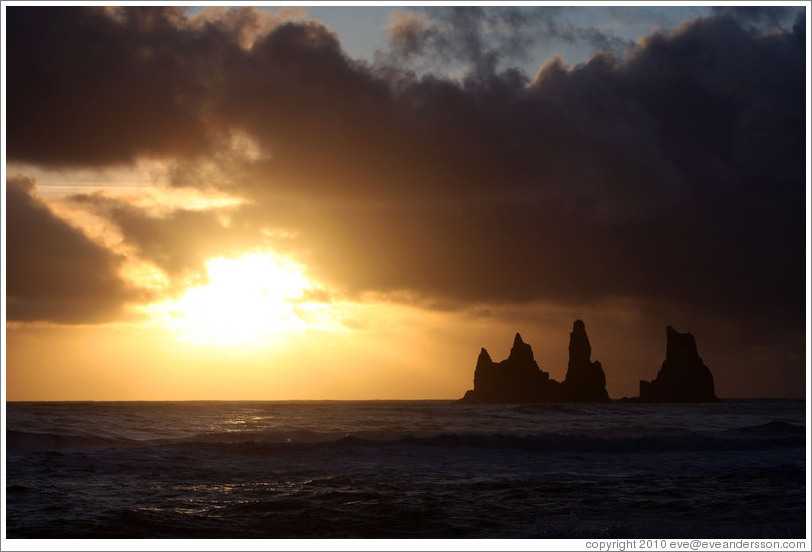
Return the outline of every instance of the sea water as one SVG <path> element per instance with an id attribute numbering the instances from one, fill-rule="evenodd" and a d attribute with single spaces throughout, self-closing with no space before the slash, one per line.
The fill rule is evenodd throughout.
<path id="1" fill-rule="evenodd" d="M 789 400 L 730 400 L 709 404 L 598 404 L 460 405 L 448 401 L 202 402 L 68 402 L 7 404 L 7 537 L 12 538 L 461 538 L 803 538 L 805 534 L 805 402 Z"/>

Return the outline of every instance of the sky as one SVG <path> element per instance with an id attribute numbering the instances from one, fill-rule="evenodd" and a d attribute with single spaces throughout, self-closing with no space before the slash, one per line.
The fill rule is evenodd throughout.
<path id="1" fill-rule="evenodd" d="M 808 17 L 805 5 L 765 7 L 662 6 L 431 6 L 87 7 L 5 5 L 4 230 L 5 397 L 9 400 L 455 399 L 471 388 L 480 346 L 497 361 L 506 357 L 517 331 L 532 347 L 542 370 L 563 381 L 572 321 L 582 318 L 612 398 L 637 395 L 639 379 L 654 379 L 665 357 L 666 325 L 693 335 L 720 397 L 806 397 L 808 361 L 808 75 Z"/>

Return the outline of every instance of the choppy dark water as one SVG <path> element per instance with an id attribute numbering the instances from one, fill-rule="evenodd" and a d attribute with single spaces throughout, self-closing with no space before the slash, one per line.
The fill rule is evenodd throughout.
<path id="1" fill-rule="evenodd" d="M 805 533 L 805 403 L 801 401 L 731 401 L 702 405 L 648 405 L 621 403 L 594 405 L 465 406 L 435 401 L 343 402 L 225 402 L 11 403 L 7 405 L 7 537 L 12 538 L 621 538 L 633 537 L 698 538 L 803 538 Z"/>

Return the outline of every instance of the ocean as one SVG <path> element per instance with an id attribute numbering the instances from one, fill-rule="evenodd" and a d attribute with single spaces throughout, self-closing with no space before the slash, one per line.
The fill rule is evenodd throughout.
<path id="1" fill-rule="evenodd" d="M 138 402 L 70 402 L 8 403 L 6 407 L 7 538 L 270 538 L 318 539 L 714 538 L 804 538 L 806 493 L 805 401 L 792 400 L 727 400 L 708 404 L 642 404 L 615 402 L 604 404 L 462 405 L 447 401 Z"/>

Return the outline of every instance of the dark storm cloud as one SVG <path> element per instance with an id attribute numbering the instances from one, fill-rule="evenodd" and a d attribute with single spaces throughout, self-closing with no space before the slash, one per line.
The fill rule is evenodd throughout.
<path id="1" fill-rule="evenodd" d="M 142 154 L 168 155 L 203 147 L 206 140 L 205 98 L 211 79 L 217 77 L 198 65 L 221 54 L 217 49 L 230 43 L 226 32 L 212 26 L 183 32 L 177 25 L 183 14 L 175 8 L 128 8 L 125 13 L 96 8 L 50 7 L 8 7 L 7 50 L 8 155 L 13 159 L 48 165 L 94 165 L 127 162 Z"/>
<path id="2" fill-rule="evenodd" d="M 622 52 L 633 44 L 590 26 L 578 26 L 566 20 L 567 9 L 559 7 L 526 8 L 516 7 L 429 7 L 417 12 L 404 12 L 392 22 L 389 31 L 391 51 L 398 62 L 420 59 L 436 67 L 438 62 L 460 64 L 475 74 L 481 75 L 495 73 L 498 63 L 506 59 L 525 60 L 533 46 L 560 41 L 571 44 L 582 43 L 596 50 Z"/>
<path id="3" fill-rule="evenodd" d="M 712 13 L 719 16 L 727 16 L 746 24 L 758 26 L 775 27 L 789 23 L 797 16 L 797 8 L 786 6 L 715 6 L 711 8 Z"/>
<path id="4" fill-rule="evenodd" d="M 351 65 L 324 29 L 293 26 L 257 45 L 246 63 L 251 68 L 233 78 L 258 99 L 233 108 L 233 117 L 276 156 L 265 168 L 272 188 L 345 200 L 324 208 L 317 220 L 302 220 L 324 273 L 357 288 L 421 290 L 433 296 L 471 301 L 547 299 L 581 301 L 612 295 L 648 296 L 686 301 L 723 312 L 773 312 L 802 317 L 804 193 L 804 79 L 803 29 L 763 36 L 746 30 L 727 17 L 696 21 L 677 32 L 651 36 L 625 61 L 601 53 L 584 65 L 569 70 L 556 61 L 548 63 L 529 87 L 517 72 L 472 76 L 460 83 L 429 77 L 384 88 L 374 75 Z M 258 100 L 270 96 L 274 99 L 268 108 Z M 277 73 L 258 70 L 271 65 Z"/>
<path id="5" fill-rule="evenodd" d="M 515 70 L 499 71 L 492 56 L 522 47 L 529 28 L 511 12 L 484 9 L 441 12 L 456 33 L 448 46 L 466 51 L 477 70 L 457 81 L 434 76 L 417 77 L 392 67 L 366 66 L 346 58 L 335 35 L 317 22 L 288 23 L 258 37 L 250 48 L 240 47 L 240 33 L 217 22 L 194 26 L 176 12 L 105 12 L 72 8 L 63 15 L 9 10 L 9 28 L 25 28 L 9 34 L 9 112 L 24 113 L 9 121 L 9 156 L 48 163 L 91 163 L 121 160 L 148 152 L 184 153 L 186 165 L 212 158 L 223 134 L 246 132 L 266 156 L 244 162 L 232 187 L 256 202 L 244 221 L 244 237 L 268 223 L 298 231 L 299 251 L 318 275 L 349 292 L 408 290 L 446 305 L 486 302 L 547 300 L 580 304 L 616 295 L 686 303 L 712 312 L 794 324 L 803 319 L 804 270 L 805 32 L 801 16 L 793 28 L 764 34 L 728 15 L 701 19 L 646 38 L 622 59 L 603 52 L 573 69 L 551 59 L 533 80 Z M 199 262 L 181 250 L 189 234 L 204 236 L 212 222 L 186 212 L 161 222 L 120 210 L 111 215 L 132 242 L 170 271 Z M 438 51 L 440 36 L 417 20 L 401 42 L 412 53 Z M 480 35 L 495 23 L 522 31 L 496 48 Z M 128 127 L 112 115 L 130 105 L 135 132 L 115 144 L 111 133 Z M 76 113 L 90 113 L 98 135 L 76 131 Z M 150 101 L 137 105 L 137 87 L 142 75 Z M 69 56 L 36 48 L 41 40 L 53 52 L 62 42 Z M 78 53 L 93 51 L 87 68 Z"/>
<path id="6" fill-rule="evenodd" d="M 42 202 L 32 195 L 35 185 L 33 179 L 17 175 L 7 179 L 6 232 L 7 319 L 17 321 L 47 321 L 63 323 L 97 323 L 121 318 L 123 303 L 140 298 L 119 279 L 117 272 L 121 259 L 113 255 L 106 249 L 92 242 L 80 231 L 54 215 Z"/>

